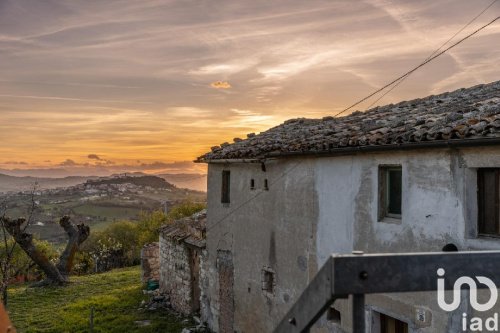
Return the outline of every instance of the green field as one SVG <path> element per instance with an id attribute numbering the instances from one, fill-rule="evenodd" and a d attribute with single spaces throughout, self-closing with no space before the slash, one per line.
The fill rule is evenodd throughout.
<path id="1" fill-rule="evenodd" d="M 111 220 L 119 220 L 124 219 L 137 218 L 141 210 L 140 208 L 132 207 L 109 206 L 89 204 L 82 205 L 73 207 L 73 212 L 77 215 L 93 217 L 99 217 Z"/>
<path id="2" fill-rule="evenodd" d="M 132 267 L 99 274 L 72 278 L 72 283 L 64 287 L 29 288 L 25 285 L 10 287 L 9 292 L 9 303 L 8 308 L 10 317 L 19 333 L 38 333 L 89 332 L 89 316 L 91 307 L 94 307 L 94 333 L 156 332 L 177 333 L 191 323 L 183 323 L 182 319 L 163 310 L 154 311 L 138 310 L 139 304 L 148 297 L 143 295 L 139 267 Z M 151 320 L 151 325 L 140 327 L 135 321 Z"/>

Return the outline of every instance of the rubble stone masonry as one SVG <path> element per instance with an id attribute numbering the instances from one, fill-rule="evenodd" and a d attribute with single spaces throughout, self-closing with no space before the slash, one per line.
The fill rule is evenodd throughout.
<path id="1" fill-rule="evenodd" d="M 153 242 L 155 243 L 146 244 L 141 251 L 141 279 L 144 283 L 150 281 L 148 280 L 153 280 L 158 281 L 160 277 L 159 271 L 160 267 L 159 252 L 159 242 Z"/>

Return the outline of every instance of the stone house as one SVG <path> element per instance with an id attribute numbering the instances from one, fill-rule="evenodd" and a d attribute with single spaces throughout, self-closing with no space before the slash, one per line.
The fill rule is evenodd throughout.
<path id="1" fill-rule="evenodd" d="M 271 332 L 298 297 L 331 253 L 346 254 L 356 250 L 368 253 L 437 251 L 455 246 L 460 250 L 500 249 L 500 223 L 498 210 L 500 193 L 500 81 L 355 113 L 344 117 L 316 119 L 293 119 L 259 134 L 249 134 L 247 138 L 213 147 L 212 151 L 198 158 L 198 162 L 208 163 L 208 194 L 206 280 L 202 317 L 215 332 Z M 369 295 L 365 301 L 370 333 L 407 332 L 460 332 L 462 312 L 477 316 L 464 300 L 457 311 L 448 313 L 438 308 L 435 292 L 403 294 Z M 317 332 L 351 332 L 350 301 L 338 300 L 311 330 Z"/>
<path id="2" fill-rule="evenodd" d="M 201 289 L 201 267 L 205 253 L 205 233 L 206 211 L 202 211 L 189 217 L 178 220 L 172 224 L 168 224 L 160 228 L 159 247 L 159 259 L 160 263 L 159 278 L 159 286 L 162 293 L 169 295 L 170 299 L 170 303 L 173 309 L 185 315 L 195 313 L 200 311 L 201 301 L 202 296 Z"/>

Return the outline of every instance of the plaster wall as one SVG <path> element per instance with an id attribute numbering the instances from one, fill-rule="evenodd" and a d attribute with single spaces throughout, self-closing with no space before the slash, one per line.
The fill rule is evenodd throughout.
<path id="1" fill-rule="evenodd" d="M 266 161 L 264 172 L 260 163 L 209 164 L 208 176 L 207 256 L 206 260 L 203 317 L 214 331 L 218 331 L 219 306 L 218 301 L 217 251 L 230 251 L 234 268 L 234 332 L 271 332 L 317 271 L 331 253 L 351 253 L 354 249 L 370 253 L 390 253 L 440 251 L 445 244 L 452 243 L 462 250 L 500 249 L 500 239 L 477 237 L 476 171 L 482 167 L 500 167 L 500 147 L 476 148 L 434 149 L 370 153 L 318 158 L 300 157 Z M 383 313 L 407 322 L 411 332 L 459 332 L 462 313 L 473 314 L 466 301 L 467 292 L 462 293 L 464 301 L 455 313 L 445 313 L 438 308 L 435 293 L 424 292 L 407 294 L 368 295 L 366 309 L 370 327 L 376 328 L 377 313 Z M 402 219 L 378 219 L 378 172 L 380 165 L 402 165 Z M 350 332 L 352 325 L 350 318 L 350 302 L 339 300 L 333 306 L 341 312 L 341 323 L 333 323 L 322 317 L 312 332 Z M 221 204 L 221 175 L 223 170 L 231 170 L 231 204 Z M 262 291 L 262 269 L 270 269 L 275 273 L 273 294 Z M 250 190 L 250 179 L 255 181 L 256 189 Z M 269 190 L 264 190 L 264 179 L 268 179 Z"/>
<path id="2" fill-rule="evenodd" d="M 315 177 L 319 211 L 316 240 L 318 263 L 322 264 L 330 253 L 350 253 L 353 249 L 367 253 L 391 253 L 440 251 L 445 244 L 453 243 L 461 250 L 500 249 L 500 239 L 477 237 L 477 183 L 476 174 L 479 167 L 500 167 L 500 148 L 485 148 L 449 149 L 388 152 L 316 159 Z M 372 295 L 367 297 L 367 319 L 375 321 L 373 313 L 381 312 L 409 323 L 410 332 L 459 332 L 463 312 L 471 314 L 465 292 L 461 306 L 455 313 L 446 313 L 437 306 L 436 293 L 430 292 L 400 294 Z M 401 165 L 403 178 L 402 207 L 401 219 L 378 219 L 378 195 L 379 191 L 378 170 L 381 165 Z M 342 313 L 341 325 L 335 325 L 331 331 L 350 331 L 352 325 L 347 302 L 340 300 L 333 305 Z M 324 317 L 320 322 L 320 326 L 331 327 Z M 418 313 L 424 313 L 425 321 L 418 320 Z"/>
<path id="3" fill-rule="evenodd" d="M 203 318 L 214 331 L 219 331 L 220 307 L 219 301 L 220 289 L 217 265 L 217 253 L 221 251 L 231 252 L 234 269 L 233 291 L 234 295 L 234 332 L 270 332 L 288 308 L 306 286 L 317 270 L 315 238 L 316 232 L 315 228 L 317 217 L 317 200 L 314 188 L 314 167 L 315 163 L 313 159 L 301 159 L 299 164 L 292 161 L 275 160 L 267 162 L 263 172 L 261 164 L 253 164 L 209 165 L 208 186 L 209 190 L 207 216 L 207 275 L 209 288 L 205 294 L 206 300 L 210 305 L 203 314 Z M 230 170 L 230 204 L 221 204 L 221 175 L 223 170 Z M 274 275 L 274 287 L 271 293 L 263 290 L 263 270 L 273 271 Z M 264 180 L 268 180 L 269 190 L 264 189 Z M 255 189 L 250 189 L 251 178 L 255 183 Z"/>

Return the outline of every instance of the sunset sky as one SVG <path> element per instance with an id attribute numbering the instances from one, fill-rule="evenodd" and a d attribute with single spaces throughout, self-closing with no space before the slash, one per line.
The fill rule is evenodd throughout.
<path id="1" fill-rule="evenodd" d="M 294 117 L 321 117 L 333 114 L 368 94 L 419 63 L 487 6 L 493 0 L 411 1 L 388 0 L 340 1 L 199 0 L 127 1 L 0 0 L 0 169 L 57 169 L 72 170 L 71 174 L 92 174 L 98 171 L 199 172 L 205 168 L 190 162 L 214 145 L 266 129 Z M 500 79 L 500 21 L 417 72 L 378 104 L 384 104 L 428 95 Z M 500 15 L 500 0 L 459 36 L 456 40 Z M 357 107 L 363 111 L 372 101 Z"/>

